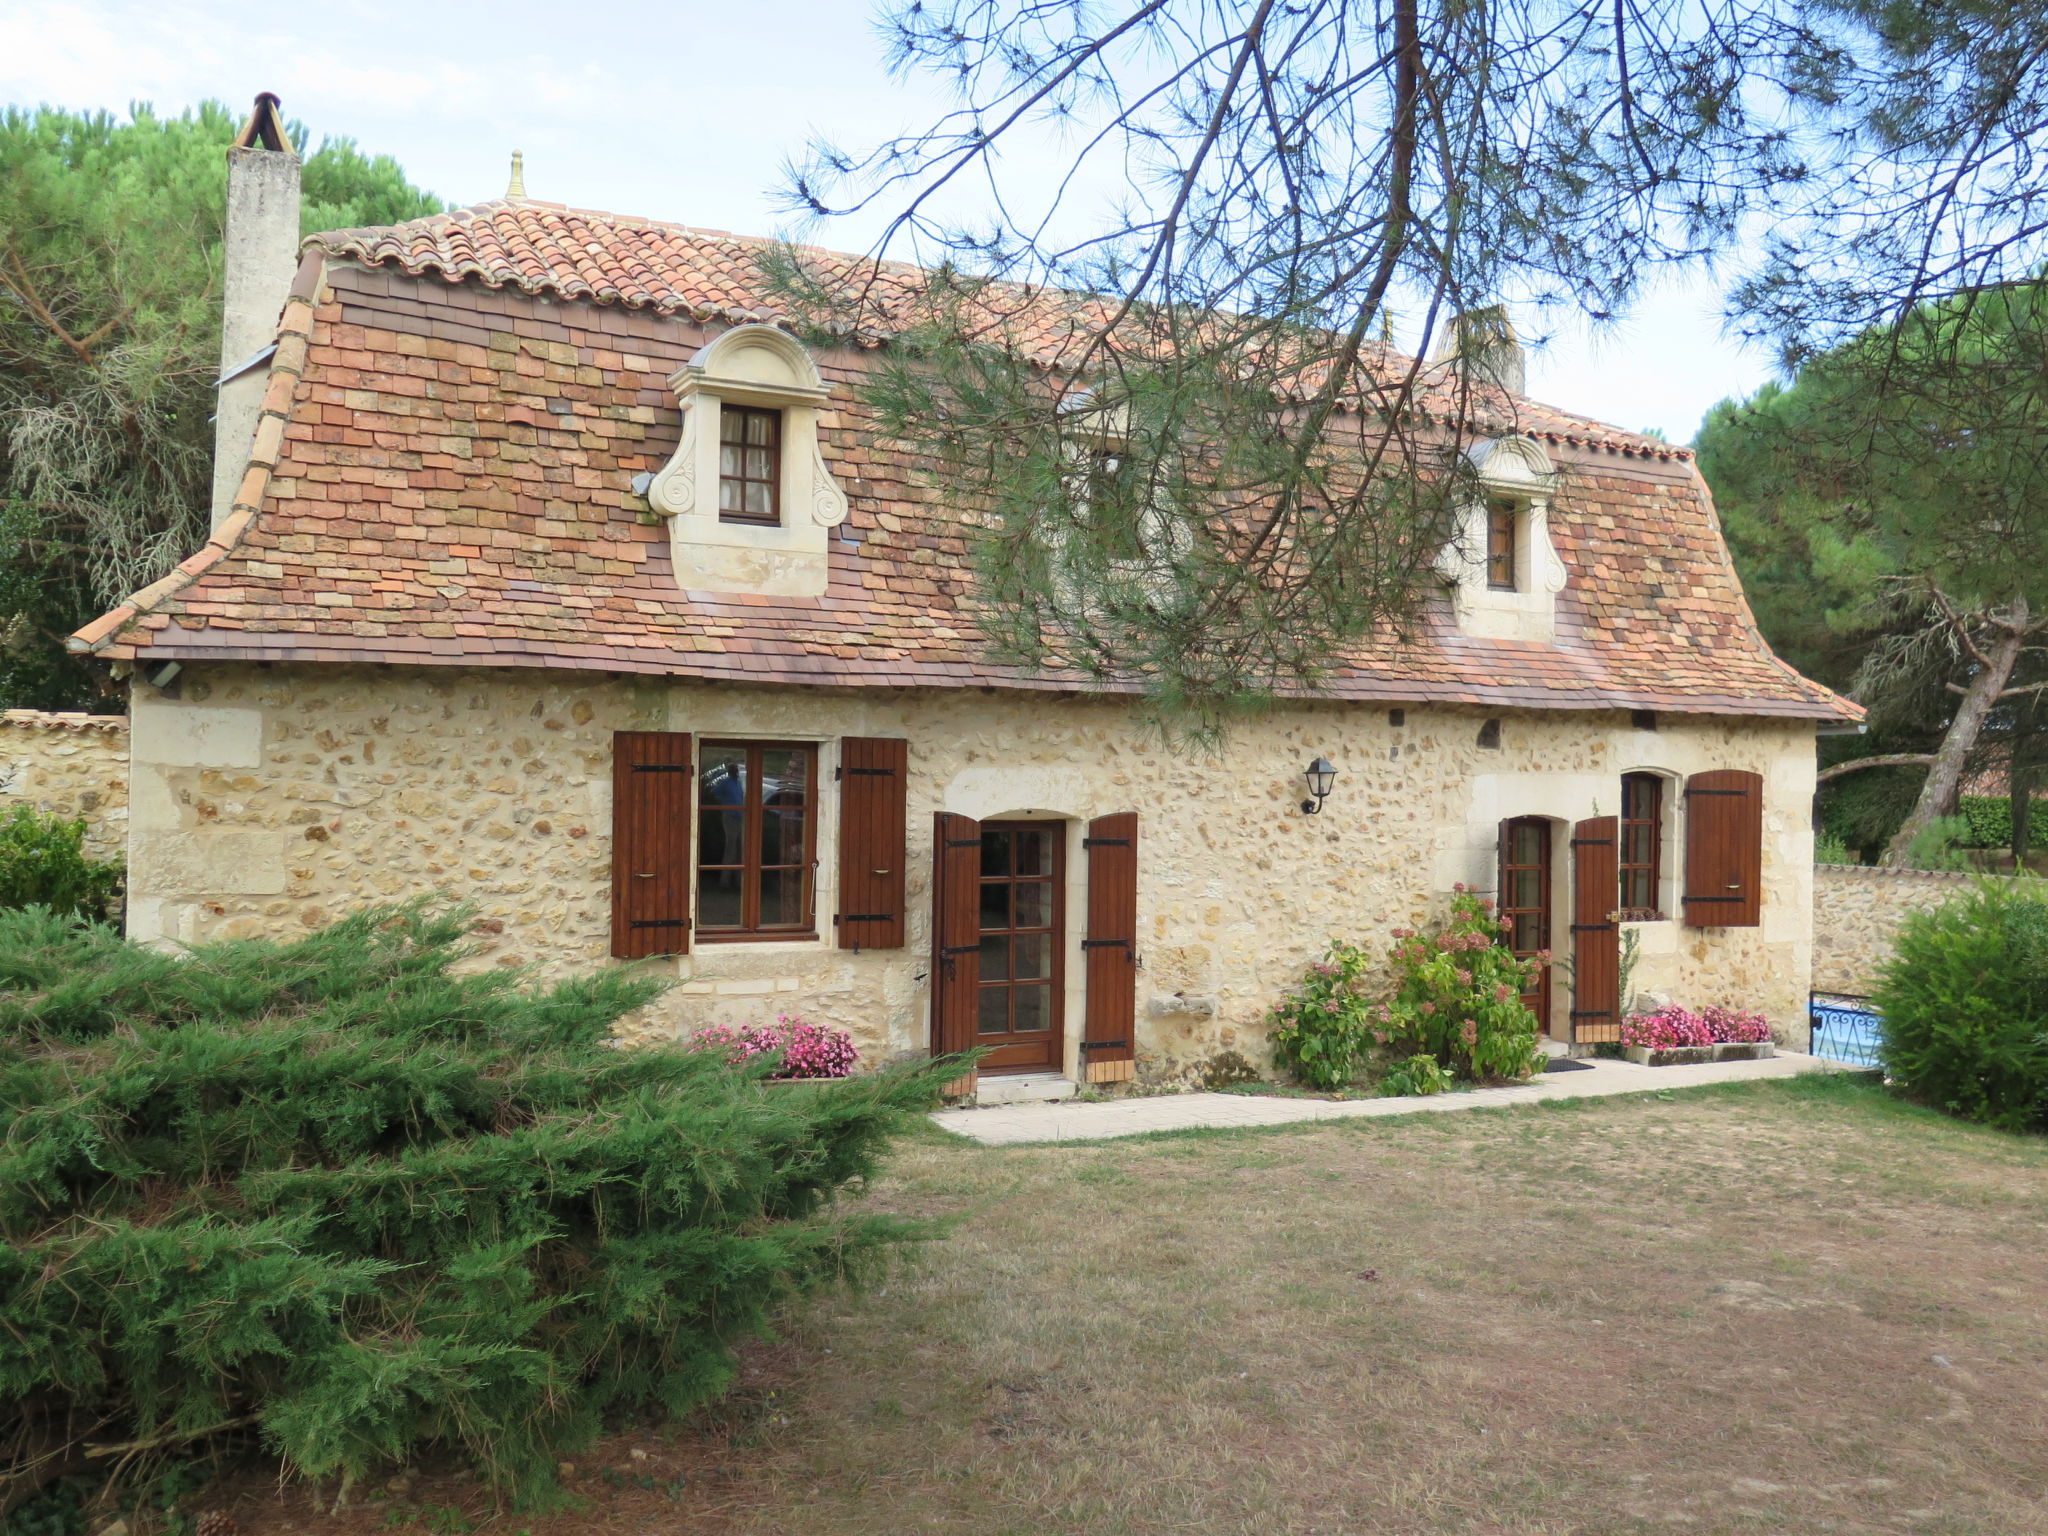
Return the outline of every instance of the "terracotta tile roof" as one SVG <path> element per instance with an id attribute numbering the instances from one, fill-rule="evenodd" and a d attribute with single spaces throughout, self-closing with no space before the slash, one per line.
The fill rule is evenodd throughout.
<path id="1" fill-rule="evenodd" d="M 780 320 L 762 260 L 778 245 L 771 240 L 522 199 L 488 202 L 395 225 L 323 233 L 309 238 L 307 246 L 368 265 L 504 288 L 731 324 Z M 1045 367 L 1059 367 L 1063 353 L 1103 317 L 1099 302 L 1086 296 L 994 284 L 988 310 L 1007 338 Z M 796 248 L 809 278 L 824 285 L 861 285 L 879 320 L 869 342 L 887 336 L 892 320 L 922 288 L 926 274 L 915 267 L 811 247 Z M 1600 445 L 1659 458 L 1690 458 L 1690 450 L 1528 400 L 1499 398 L 1499 415 L 1513 417 L 1512 429 L 1555 443 Z M 1389 369 L 1405 369 L 1409 360 L 1387 352 Z"/>
<path id="2" fill-rule="evenodd" d="M 752 598 L 677 590 L 665 526 L 648 516 L 632 482 L 666 463 L 680 431 L 678 405 L 664 382 L 720 325 L 761 316 L 748 302 L 758 242 L 523 203 L 316 239 L 287 308 L 251 462 L 230 516 L 197 555 L 73 637 L 74 648 L 119 657 L 525 666 L 835 685 L 1083 687 L 1082 679 L 1025 675 L 987 662 L 972 616 L 965 530 L 920 484 L 906 455 L 863 429 L 854 389 L 865 363 L 857 348 L 818 358 L 832 395 L 820 447 L 851 505 L 831 544 L 831 586 L 818 600 Z M 1524 430 L 1542 422 L 1565 479 L 1552 508 L 1551 533 L 1569 573 L 1554 645 L 1465 638 L 1434 613 L 1415 638 L 1360 653 L 1327 690 L 1340 697 L 1550 708 L 1620 708 L 1853 719 L 1861 711 L 1778 662 L 1758 637 L 1689 454 L 1539 407 L 1518 405 Z"/>

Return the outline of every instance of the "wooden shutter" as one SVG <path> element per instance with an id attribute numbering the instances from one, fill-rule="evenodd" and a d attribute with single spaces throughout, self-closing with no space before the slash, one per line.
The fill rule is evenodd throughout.
<path id="1" fill-rule="evenodd" d="M 1083 844 L 1087 857 L 1087 925 L 1083 941 L 1086 982 L 1086 1015 L 1081 1050 L 1085 1082 L 1127 1081 L 1135 1077 L 1135 1030 L 1137 969 L 1137 859 L 1138 815 L 1122 813 L 1092 819 Z"/>
<path id="2" fill-rule="evenodd" d="M 1573 828 L 1572 979 L 1571 1039 L 1578 1044 L 1619 1042 L 1621 1021 L 1619 925 L 1614 916 L 1618 887 L 1618 819 L 1610 816 L 1581 821 Z"/>
<path id="3" fill-rule="evenodd" d="M 897 949 L 905 944 L 905 892 L 907 741 L 893 738 L 844 738 L 841 743 L 837 945 L 843 949 Z"/>
<path id="4" fill-rule="evenodd" d="M 1682 900 L 1685 924 L 1696 927 L 1755 926 L 1760 925 L 1762 837 L 1762 780 L 1759 774 L 1741 770 L 1718 770 L 1693 775 L 1686 781 L 1686 853 L 1685 890 Z"/>
<path id="5" fill-rule="evenodd" d="M 663 732 L 616 732 L 614 736 L 612 851 L 612 954 L 621 959 L 687 953 L 690 929 L 692 776 L 691 739 L 688 734 Z"/>
<path id="6" fill-rule="evenodd" d="M 939 812 L 935 818 L 931 988 L 934 1055 L 952 1055 L 972 1048 L 975 1041 L 979 983 L 981 833 L 979 821 L 963 816 Z M 973 1092 L 972 1075 L 948 1087 L 951 1093 Z"/>

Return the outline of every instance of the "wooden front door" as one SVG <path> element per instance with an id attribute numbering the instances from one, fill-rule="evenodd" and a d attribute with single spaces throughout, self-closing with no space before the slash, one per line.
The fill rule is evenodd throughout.
<path id="1" fill-rule="evenodd" d="M 983 822 L 980 855 L 978 974 L 974 1044 L 989 1051 L 980 1068 L 985 1072 L 1056 1071 L 1063 1065 L 1064 824 L 1052 822 Z"/>
<path id="2" fill-rule="evenodd" d="M 1499 911 L 1514 924 L 1508 933 L 1510 949 L 1520 958 L 1533 958 L 1538 952 L 1552 948 L 1552 831 L 1550 821 L 1540 817 L 1521 817 L 1501 823 L 1501 869 L 1499 885 Z M 1536 1014 L 1542 1033 L 1550 1034 L 1550 979 L 1548 965 L 1539 968 L 1522 1000 Z"/>

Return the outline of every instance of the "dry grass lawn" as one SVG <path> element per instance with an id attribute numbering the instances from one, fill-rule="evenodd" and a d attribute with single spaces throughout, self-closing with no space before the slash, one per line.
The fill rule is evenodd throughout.
<path id="1" fill-rule="evenodd" d="M 422 1476 L 375 1503 L 333 1515 L 304 1493 L 245 1484 L 231 1505 L 245 1536 L 361 1536 L 373 1530 L 781 1536 L 1070 1536 L 1281 1536 L 1729 1532 L 2048 1533 L 2048 1143 L 1995 1136 L 1897 1106 L 1856 1082 L 1806 1079 L 1668 1096 L 1054 1147 L 979 1149 L 933 1133 L 907 1147 L 874 1199 L 894 1209 L 957 1217 L 957 1230 L 869 1295 L 829 1297 L 792 1320 L 784 1341 L 749 1351 L 740 1393 L 701 1421 L 612 1439 L 575 1469 L 575 1507 L 556 1516 L 490 1515 L 467 1483 Z"/>

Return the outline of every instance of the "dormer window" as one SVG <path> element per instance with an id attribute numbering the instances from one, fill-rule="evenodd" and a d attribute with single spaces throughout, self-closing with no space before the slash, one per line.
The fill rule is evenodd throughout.
<path id="1" fill-rule="evenodd" d="M 719 513 L 721 521 L 775 526 L 781 522 L 780 502 L 782 411 L 725 404 L 720 410 L 720 446 Z"/>
<path id="2" fill-rule="evenodd" d="M 1516 435 L 1475 444 L 1465 452 L 1473 483 L 1454 532 L 1438 559 L 1437 568 L 1450 586 L 1457 629 L 1474 638 L 1546 643 L 1555 641 L 1557 596 L 1566 586 L 1567 572 L 1550 538 L 1550 511 L 1558 476 L 1546 453 L 1531 438 Z"/>
<path id="3" fill-rule="evenodd" d="M 674 453 L 646 489 L 650 511 L 669 520 L 672 567 L 679 590 L 805 598 L 823 595 L 830 581 L 832 532 L 847 518 L 847 500 L 824 457 L 820 434 L 833 425 L 828 390 L 811 356 L 791 335 L 767 324 L 748 324 L 722 332 L 668 380 L 682 409 L 681 431 Z"/>
<path id="4" fill-rule="evenodd" d="M 1516 506 L 1510 501 L 1495 499 L 1488 503 L 1487 583 L 1490 590 L 1511 592 L 1519 590 L 1517 549 L 1518 537 L 1518 519 Z"/>

